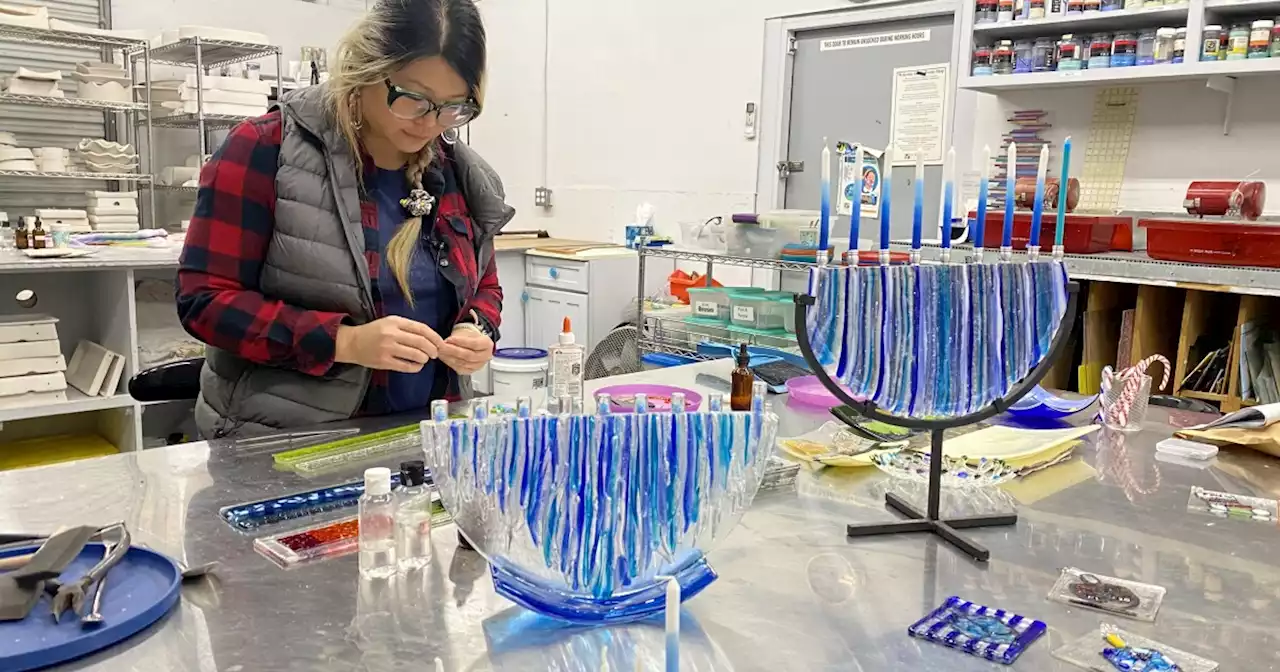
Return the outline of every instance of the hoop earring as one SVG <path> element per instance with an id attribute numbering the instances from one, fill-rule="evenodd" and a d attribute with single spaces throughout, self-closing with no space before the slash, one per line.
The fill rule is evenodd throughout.
<path id="1" fill-rule="evenodd" d="M 358 131 L 362 130 L 364 123 L 363 111 L 360 105 L 361 98 L 358 92 L 354 92 L 350 95 L 349 104 L 352 110 L 353 122 L 354 130 Z"/>
<path id="2" fill-rule="evenodd" d="M 441 138 L 446 144 L 453 145 L 458 140 L 460 132 L 457 127 L 447 129 L 441 134 Z"/>

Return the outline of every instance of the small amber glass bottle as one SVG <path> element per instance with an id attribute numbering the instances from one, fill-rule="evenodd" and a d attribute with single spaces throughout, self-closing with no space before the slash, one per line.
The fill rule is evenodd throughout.
<path id="1" fill-rule="evenodd" d="M 737 365 L 732 372 L 731 381 L 731 392 L 730 399 L 731 409 L 737 411 L 746 411 L 751 409 L 753 394 L 754 375 L 748 367 L 750 359 L 746 342 L 742 343 L 738 352 Z"/>

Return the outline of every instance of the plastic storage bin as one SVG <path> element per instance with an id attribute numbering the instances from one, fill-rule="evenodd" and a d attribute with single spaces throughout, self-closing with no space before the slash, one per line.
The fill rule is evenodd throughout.
<path id="1" fill-rule="evenodd" d="M 1280 268 L 1280 226 L 1254 223 L 1209 222 L 1189 220 L 1140 219 L 1137 225 L 1147 229 L 1147 254 L 1154 259 L 1181 262 Z"/>
<path id="2" fill-rule="evenodd" d="M 731 295 L 731 321 L 734 326 L 743 327 L 760 330 L 782 330 L 784 325 L 781 305 L 777 298 L 767 293 L 736 293 Z"/>
<path id="3" fill-rule="evenodd" d="M 763 227 L 757 224 L 743 223 L 730 223 L 727 228 L 727 243 L 728 253 L 733 256 L 766 259 L 777 259 L 782 249 L 790 240 L 785 230 Z"/>
<path id="4" fill-rule="evenodd" d="M 784 293 L 787 295 L 775 297 L 781 308 L 783 319 L 783 329 L 788 333 L 793 334 L 796 332 L 794 295 L 790 293 Z"/>
<path id="5" fill-rule="evenodd" d="M 1113 238 L 1118 227 L 1132 227 L 1132 218 L 1067 214 L 1064 223 L 1064 251 L 1071 254 L 1091 254 L 1111 251 Z M 988 249 L 998 249 L 1001 243 L 1003 228 L 1003 212 L 989 212 L 984 231 L 984 247 Z M 1014 213 L 1012 244 L 1013 249 L 1025 250 L 1029 241 L 1032 213 Z M 1054 241 L 1056 218 L 1046 213 L 1041 222 L 1040 243 L 1042 252 L 1051 252 Z M 976 219 L 976 214 L 971 212 L 970 220 Z"/>
<path id="6" fill-rule="evenodd" d="M 691 287 L 687 290 L 692 316 L 702 320 L 724 323 L 729 322 L 730 304 L 729 296 L 724 288 Z"/>

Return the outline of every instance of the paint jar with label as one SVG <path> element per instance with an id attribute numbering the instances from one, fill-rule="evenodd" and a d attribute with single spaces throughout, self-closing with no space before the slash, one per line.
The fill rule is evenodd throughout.
<path id="1" fill-rule="evenodd" d="M 1046 15 L 1046 4 L 1045 0 L 1029 0 L 1027 18 L 1032 19 L 1043 19 Z"/>
<path id="2" fill-rule="evenodd" d="M 1067 7 L 1066 14 L 1078 14 L 1083 13 L 1085 4 L 1083 0 L 1067 0 Z"/>
<path id="3" fill-rule="evenodd" d="M 1138 33 L 1137 56 L 1137 65 L 1141 66 L 1154 64 L 1154 51 L 1156 39 L 1156 30 L 1145 30 Z"/>
<path id="4" fill-rule="evenodd" d="M 1006 23 L 1014 21 L 1014 4 L 1013 0 L 998 0 L 997 9 L 997 23 Z"/>
<path id="5" fill-rule="evenodd" d="M 1012 40 L 1002 40 L 997 43 L 992 55 L 992 66 L 993 74 L 998 75 L 1012 74 L 1014 69 L 1014 53 Z"/>
<path id="6" fill-rule="evenodd" d="M 1101 0 L 1101 10 L 1105 12 L 1108 11 L 1113 11 L 1123 9 L 1123 0 Z"/>
<path id="7" fill-rule="evenodd" d="M 1278 18 L 1276 24 L 1272 30 L 1270 46 L 1270 55 L 1274 58 L 1280 57 L 1280 18 Z"/>
<path id="8" fill-rule="evenodd" d="M 985 76 L 993 74 L 992 61 L 992 48 L 988 46 L 979 46 L 975 48 L 972 59 L 972 74 L 975 76 Z"/>
<path id="9" fill-rule="evenodd" d="M 997 0 L 979 0 L 976 4 L 975 24 L 988 24 L 997 22 Z"/>
<path id="10" fill-rule="evenodd" d="M 1083 66 L 1081 58 L 1082 44 L 1080 39 L 1071 34 L 1064 34 L 1058 44 L 1057 59 L 1057 71 L 1072 71 L 1081 70 Z"/>
<path id="11" fill-rule="evenodd" d="M 1034 42 L 1030 40 L 1018 40 L 1013 44 L 1014 54 L 1014 73 L 1029 73 L 1034 71 L 1033 62 L 1033 48 Z"/>
<path id="12" fill-rule="evenodd" d="M 1101 0 L 1084 0 L 1084 12 L 1086 13 L 1101 12 Z"/>
<path id="13" fill-rule="evenodd" d="M 1090 40 L 1089 46 L 1088 69 L 1107 68 L 1111 67 L 1112 49 L 1113 40 L 1111 36 L 1107 34 L 1095 34 Z"/>
<path id="14" fill-rule="evenodd" d="M 1221 48 L 1220 35 L 1222 28 L 1220 25 L 1212 24 L 1204 25 L 1203 32 L 1203 36 L 1199 60 L 1204 61 L 1214 61 L 1218 60 Z"/>
<path id="15" fill-rule="evenodd" d="M 1137 58 L 1138 36 L 1134 33 L 1118 33 L 1113 40 L 1110 65 L 1114 68 L 1121 67 L 1131 67 L 1137 65 Z"/>
<path id="16" fill-rule="evenodd" d="M 1226 60 L 1242 60 L 1247 58 L 1250 33 L 1250 27 L 1244 24 L 1236 24 L 1231 27 L 1227 47 Z"/>
<path id="17" fill-rule="evenodd" d="M 1157 7 L 1162 6 L 1165 4 L 1164 0 L 1144 0 L 1143 5 L 1145 7 Z"/>
<path id="18" fill-rule="evenodd" d="M 1248 59 L 1270 58 L 1270 50 L 1271 34 L 1275 24 L 1274 20 L 1264 19 L 1253 21 L 1248 48 Z"/>
<path id="19" fill-rule="evenodd" d="M 1172 63 L 1183 63 L 1185 58 L 1187 31 L 1187 27 L 1181 27 L 1176 29 L 1173 50 L 1173 54 Z"/>
<path id="20" fill-rule="evenodd" d="M 1173 50 L 1176 37 L 1176 28 L 1164 27 L 1157 30 L 1156 38 L 1153 51 L 1153 59 L 1155 64 L 1160 64 L 1171 63 L 1173 58 Z"/>
<path id="21" fill-rule="evenodd" d="M 1056 55 L 1057 49 L 1054 41 L 1049 38 L 1039 38 L 1033 43 L 1032 62 L 1034 72 L 1043 72 L 1056 70 Z"/>

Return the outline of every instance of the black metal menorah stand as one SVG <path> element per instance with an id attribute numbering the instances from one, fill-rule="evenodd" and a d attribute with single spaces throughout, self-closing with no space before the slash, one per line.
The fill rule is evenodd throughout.
<path id="1" fill-rule="evenodd" d="M 813 296 L 798 294 L 795 301 L 796 336 L 802 353 L 819 380 L 838 400 L 867 418 L 910 429 L 929 431 L 931 436 L 930 465 L 926 511 L 922 512 L 895 493 L 886 493 L 886 505 L 905 516 L 908 520 L 847 525 L 847 537 L 859 537 L 904 533 L 929 532 L 938 536 L 978 561 L 985 562 L 991 557 L 989 550 L 961 535 L 957 530 L 1017 524 L 1017 514 L 1011 514 L 942 519 L 939 513 L 944 430 L 977 423 L 1004 412 L 1034 388 L 1044 377 L 1069 343 L 1078 305 L 1079 284 L 1069 280 L 1066 286 L 1067 307 L 1047 354 L 1027 376 L 1020 381 L 1005 395 L 977 411 L 960 417 L 932 419 L 907 418 L 886 413 L 870 400 L 860 401 L 853 398 L 829 375 L 814 355 L 806 327 L 808 309 L 816 303 Z"/>

